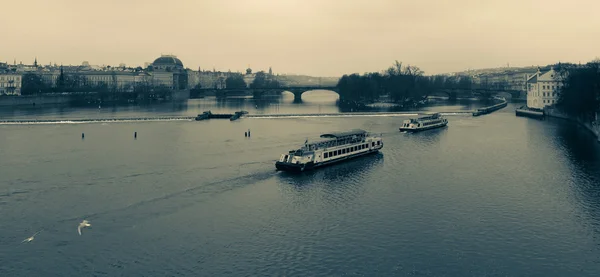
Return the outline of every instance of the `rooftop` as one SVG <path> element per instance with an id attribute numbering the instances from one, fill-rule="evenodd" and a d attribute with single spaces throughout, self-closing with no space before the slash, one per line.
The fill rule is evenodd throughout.
<path id="1" fill-rule="evenodd" d="M 183 67 L 183 65 L 180 59 L 173 55 L 163 55 L 155 60 L 154 60 L 153 64 L 156 65 L 160 64 L 165 65 L 178 65 Z"/>

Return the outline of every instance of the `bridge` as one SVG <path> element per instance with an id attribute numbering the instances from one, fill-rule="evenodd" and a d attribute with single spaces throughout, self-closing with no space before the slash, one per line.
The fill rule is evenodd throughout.
<path id="1" fill-rule="evenodd" d="M 266 95 L 272 95 L 279 94 L 285 91 L 288 91 L 294 94 L 294 102 L 301 102 L 301 98 L 302 94 L 308 91 L 319 90 L 326 90 L 335 92 L 339 94 L 339 89 L 335 86 L 283 86 L 285 87 L 271 88 L 229 88 L 217 89 L 209 88 L 205 89 L 203 88 L 199 90 L 201 92 L 205 94 L 207 93 L 214 93 L 218 97 L 225 97 L 229 95 L 231 96 L 235 95 L 239 96 L 244 95 L 251 95 L 256 98 L 259 98 Z"/>

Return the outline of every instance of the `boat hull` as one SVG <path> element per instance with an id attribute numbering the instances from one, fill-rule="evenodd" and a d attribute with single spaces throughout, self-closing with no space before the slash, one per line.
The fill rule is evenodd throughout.
<path id="1" fill-rule="evenodd" d="M 528 117 L 540 119 L 543 119 L 545 115 L 544 114 L 543 112 L 539 111 L 535 111 L 523 109 L 517 109 L 515 112 L 516 116 Z"/>
<path id="2" fill-rule="evenodd" d="M 480 108 L 476 111 L 471 114 L 474 116 L 479 116 L 491 113 L 495 111 L 503 108 L 507 106 L 507 102 L 505 100 L 503 103 L 497 104 L 490 107 L 482 108 Z"/>
<path id="3" fill-rule="evenodd" d="M 414 128 L 400 127 L 399 129 L 402 133 L 402 131 L 409 132 L 419 132 L 434 129 L 441 128 L 447 126 L 447 122 L 445 122 L 437 125 L 433 125 L 424 127 Z"/>
<path id="4" fill-rule="evenodd" d="M 365 156 L 372 154 L 378 153 L 382 147 L 376 148 L 371 150 L 356 154 L 343 157 L 337 159 L 319 163 L 310 162 L 306 164 L 294 164 L 283 162 L 277 161 L 275 165 L 277 170 L 289 172 L 298 173 L 311 170 L 318 168 L 327 166 L 335 164 Z"/>

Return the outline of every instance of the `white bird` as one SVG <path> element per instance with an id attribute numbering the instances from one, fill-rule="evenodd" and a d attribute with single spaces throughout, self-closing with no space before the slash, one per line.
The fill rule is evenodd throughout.
<path id="1" fill-rule="evenodd" d="M 32 237 L 27 238 L 20 243 L 30 242 L 34 240 L 35 236 L 41 232 L 42 231 L 39 231 L 37 232 L 31 236 Z"/>
<path id="2" fill-rule="evenodd" d="M 91 225 L 88 220 L 84 220 L 79 224 L 78 228 L 78 232 L 80 236 L 81 234 L 81 229 L 86 227 L 90 227 Z"/>

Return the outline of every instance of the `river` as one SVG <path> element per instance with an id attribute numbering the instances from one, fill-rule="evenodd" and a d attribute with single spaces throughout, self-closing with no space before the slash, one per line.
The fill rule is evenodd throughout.
<path id="1" fill-rule="evenodd" d="M 24 124 L 0 125 L 0 244 L 0 276 L 597 276 L 600 268 L 600 146 L 586 130 L 562 120 L 539 120 L 515 117 L 513 105 L 480 118 L 458 113 L 449 117 L 449 127 L 411 135 L 397 132 L 404 117 L 328 117 L 246 118 L 232 122 L 227 120 L 95 123 L 85 124 Z M 358 128 L 383 134 L 385 146 L 379 154 L 297 175 L 275 171 L 274 162 L 282 154 L 323 133 Z M 223 110 L 250 109 L 251 104 L 217 106 L 209 103 L 210 99 L 191 100 L 181 108 L 130 108 L 117 108 L 116 112 L 69 108 L 33 112 L 22 109 L 3 110 L 2 119 L 94 118 L 98 113 L 120 117 L 155 115 L 194 115 L 206 109 Z M 263 113 L 339 113 L 334 101 L 307 97 L 302 105 L 283 101 L 262 109 Z M 426 110 L 464 111 L 473 108 L 469 105 L 441 103 Z M 77 225 L 85 218 L 93 225 L 77 234 Z M 42 229 L 32 242 L 20 242 Z M 249 129 L 253 132 L 249 139 L 242 134 Z"/>

